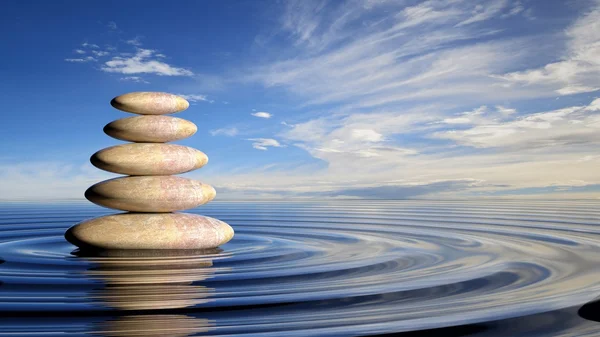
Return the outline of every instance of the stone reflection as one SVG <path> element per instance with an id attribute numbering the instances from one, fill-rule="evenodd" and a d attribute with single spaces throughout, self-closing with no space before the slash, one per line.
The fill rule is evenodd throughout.
<path id="1" fill-rule="evenodd" d="M 132 337 L 136 336 L 145 337 L 163 336 L 178 337 L 182 337 L 191 336 L 203 332 L 210 331 L 211 325 L 208 320 L 182 315 L 130 315 L 108 320 L 97 325 L 95 333 L 110 337 Z"/>
<path id="2" fill-rule="evenodd" d="M 104 287 L 93 291 L 89 296 L 104 305 L 120 311 L 135 311 L 135 314 L 120 315 L 94 325 L 92 331 L 103 336 L 188 336 L 207 331 L 212 327 L 208 320 L 179 314 L 163 314 L 163 310 L 185 308 L 206 302 L 215 289 L 193 283 L 210 278 L 214 273 L 212 258 L 222 250 L 217 248 L 208 250 L 154 250 L 117 250 L 97 252 L 81 251 L 74 253 L 94 264 L 85 274 L 104 283 Z M 153 314 L 152 311 L 158 311 L 162 314 Z"/>
<path id="3" fill-rule="evenodd" d="M 80 255 L 94 264 L 86 273 L 90 278 L 100 280 L 106 285 L 102 288 L 94 291 L 90 296 L 100 301 L 105 305 L 120 310 L 154 310 L 184 308 L 206 302 L 208 298 L 214 289 L 192 283 L 210 278 L 214 271 L 211 257 L 220 252 L 219 248 L 208 250 L 166 250 L 162 251 L 138 250 L 117 250 L 97 252 L 80 252 L 76 255 Z"/>

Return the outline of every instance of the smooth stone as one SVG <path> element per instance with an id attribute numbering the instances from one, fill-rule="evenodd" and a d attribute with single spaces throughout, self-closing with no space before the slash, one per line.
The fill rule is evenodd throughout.
<path id="1" fill-rule="evenodd" d="M 203 249 L 215 248 L 231 240 L 234 234 L 233 229 L 225 222 L 201 215 L 185 213 L 122 213 L 99 217 L 81 222 L 69 229 L 65 235 L 68 241 L 81 248 L 104 249 Z"/>
<path id="2" fill-rule="evenodd" d="M 193 148 L 174 144 L 146 143 L 130 143 L 115 146 L 100 150 L 91 156 L 90 161 L 96 168 L 115 173 L 129 175 L 169 175 L 178 174 L 191 171 L 203 167 L 208 161 L 208 157 L 202 152 Z"/>
<path id="3" fill-rule="evenodd" d="M 173 212 L 197 207 L 214 199 L 216 192 L 214 188 L 198 181 L 176 176 L 130 176 L 115 178 L 97 183 L 86 190 L 85 197 L 90 201 L 98 205 L 110 208 L 135 212 Z"/>
<path id="4" fill-rule="evenodd" d="M 175 117 L 167 116 L 161 116 L 147 115 L 145 116 L 136 116 L 116 120 L 108 124 L 104 128 L 104 132 L 111 137 L 121 140 L 135 142 L 142 142 L 161 143 L 174 141 L 184 139 L 194 135 L 197 131 L 197 126 L 193 123 L 187 120 Z"/>
<path id="5" fill-rule="evenodd" d="M 185 110 L 189 107 L 189 102 L 183 98 L 172 94 L 161 92 L 132 92 L 113 98 L 111 105 L 115 108 L 127 112 L 145 115 L 159 115 L 175 113 Z"/>

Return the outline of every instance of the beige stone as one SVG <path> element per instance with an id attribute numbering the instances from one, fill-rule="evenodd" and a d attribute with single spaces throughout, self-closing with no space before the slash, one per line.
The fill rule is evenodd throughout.
<path id="1" fill-rule="evenodd" d="M 111 105 L 115 108 L 124 111 L 144 115 L 158 115 L 169 114 L 182 111 L 189 107 L 189 103 L 183 98 L 172 94 L 160 92 L 134 92 L 115 97 L 111 102 Z"/>
<path id="2" fill-rule="evenodd" d="M 104 181 L 96 184 L 87 189 L 84 196 L 90 201 L 103 207 L 136 212 L 173 212 L 197 207 L 214 199 L 216 192 L 214 188 L 209 185 L 193 180 L 175 176 L 131 176 L 129 177 L 122 177 Z"/>
<path id="3" fill-rule="evenodd" d="M 197 126 L 193 123 L 187 120 L 175 117 L 166 116 L 145 115 L 147 116 L 137 116 L 119 119 L 108 124 L 104 127 L 104 131 L 107 135 L 120 140 L 136 142 L 144 142 L 161 143 L 179 140 L 187 138 L 193 135 L 197 132 Z"/>
<path id="4" fill-rule="evenodd" d="M 216 219 L 200 215 L 183 213 L 124 213 L 104 216 L 84 221 L 70 228 L 66 234 L 67 241 L 83 248 L 110 249 L 204 249 L 217 247 L 231 240 L 234 234 L 233 229 L 226 223 Z"/>
<path id="5" fill-rule="evenodd" d="M 193 148 L 174 144 L 140 143 L 131 143 L 111 147 L 101 150 L 92 155 L 90 159 L 91 163 L 98 168 L 107 171 L 120 174 L 131 175 L 169 175 L 178 174 L 191 171 L 203 167 L 208 161 L 208 157 L 202 152 Z"/>

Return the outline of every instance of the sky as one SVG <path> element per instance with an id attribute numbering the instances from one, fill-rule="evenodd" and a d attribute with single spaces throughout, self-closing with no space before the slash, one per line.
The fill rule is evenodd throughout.
<path id="1" fill-rule="evenodd" d="M 161 91 L 179 94 L 190 101 L 190 108 L 173 116 L 187 119 L 198 125 L 197 135 L 177 143 L 200 149 L 210 157 L 207 167 L 184 175 L 216 186 L 218 200 L 269 198 L 427 198 L 431 199 L 494 198 L 600 198 L 600 0 L 436 0 L 160 1 L 2 1 L 0 13 L 0 98 L 3 102 L 0 129 L 0 200 L 41 200 L 82 199 L 86 187 L 117 175 L 95 169 L 88 158 L 99 149 L 123 143 L 102 133 L 104 125 L 116 119 L 133 116 L 110 107 L 111 98 L 132 91 Z"/>

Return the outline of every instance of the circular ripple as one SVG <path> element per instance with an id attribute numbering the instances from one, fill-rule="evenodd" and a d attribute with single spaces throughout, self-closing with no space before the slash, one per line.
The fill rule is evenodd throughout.
<path id="1" fill-rule="evenodd" d="M 340 201 L 329 203 L 219 203 L 199 209 L 203 214 L 224 220 L 235 228 L 237 236 L 229 243 L 213 251 L 108 252 L 93 254 L 78 251 L 63 239 L 65 229 L 84 218 L 106 213 L 98 208 L 76 204 L 52 206 L 20 205 L 0 208 L 0 314 L 58 316 L 52 324 L 36 326 L 35 331 L 50 331 L 66 314 L 78 312 L 78 319 L 70 316 L 68 333 L 75 335 L 91 330 L 111 336 L 126 336 L 136 329 L 152 330 L 152 322 L 185 336 L 202 333 L 213 335 L 256 335 L 317 336 L 330 335 L 351 336 L 437 328 L 537 314 L 580 305 L 594 299 L 600 292 L 600 269 L 596 260 L 600 249 L 600 216 L 596 203 L 529 203 L 526 207 L 519 203 L 397 202 Z M 19 325 L 13 320 L 9 330 L 15 334 L 29 331 L 31 324 Z"/>

